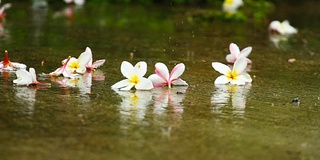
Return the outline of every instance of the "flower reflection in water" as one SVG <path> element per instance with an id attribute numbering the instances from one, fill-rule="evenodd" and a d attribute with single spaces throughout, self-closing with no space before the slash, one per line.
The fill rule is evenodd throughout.
<path id="1" fill-rule="evenodd" d="M 113 90 L 120 95 L 122 99 L 122 101 L 120 105 L 119 104 L 120 116 L 120 120 L 121 124 L 120 127 L 125 133 L 126 134 L 130 134 L 130 129 L 133 124 L 142 124 L 143 121 L 145 117 L 146 113 L 148 107 L 152 101 L 152 95 L 150 91 L 143 91 L 139 90 L 129 91 L 122 91 L 115 89 Z"/>
<path id="2" fill-rule="evenodd" d="M 186 92 L 187 86 L 178 86 L 180 87 L 175 87 L 170 89 L 161 87 L 157 87 L 152 90 L 152 92 L 155 98 L 154 107 L 154 113 L 159 115 L 163 114 L 169 110 L 170 109 L 166 107 L 172 107 L 173 112 L 176 114 L 181 116 L 181 115 L 183 112 L 183 106 L 181 103 L 185 97 L 184 93 Z"/>
<path id="3" fill-rule="evenodd" d="M 231 99 L 232 107 L 232 113 L 236 115 L 243 115 L 245 112 L 246 103 L 246 99 L 247 95 L 250 90 L 251 86 L 250 84 L 247 84 L 242 86 L 236 85 L 215 85 L 215 89 L 211 98 L 211 103 L 214 107 L 213 108 L 213 112 L 218 113 L 220 114 L 224 112 L 224 107 L 230 106 L 229 105 L 229 103 Z"/>
<path id="4" fill-rule="evenodd" d="M 16 102 L 20 104 L 22 106 L 27 107 L 22 109 L 19 111 L 22 112 L 26 114 L 31 115 L 33 114 L 36 100 L 36 93 L 37 89 L 32 87 L 24 87 L 16 86 L 15 88 L 16 92 L 15 94 L 16 98 Z"/>
<path id="5" fill-rule="evenodd" d="M 82 95 L 91 94 L 91 90 L 92 80 L 93 72 L 88 73 L 88 72 L 83 75 L 79 75 L 74 78 L 68 78 L 58 79 L 54 80 L 62 87 L 66 89 L 67 91 L 67 93 L 69 93 L 68 89 L 71 87 L 72 88 L 78 88 L 81 96 Z"/>

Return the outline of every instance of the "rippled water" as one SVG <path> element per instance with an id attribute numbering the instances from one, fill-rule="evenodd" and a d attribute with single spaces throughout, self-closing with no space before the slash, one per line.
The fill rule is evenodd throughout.
<path id="1" fill-rule="evenodd" d="M 4 25 L 0 41 L 1 52 L 8 50 L 11 61 L 23 62 L 29 67 L 34 67 L 38 73 L 48 73 L 61 66 L 61 61 L 70 55 L 76 57 L 88 46 L 92 49 L 94 60 L 106 59 L 106 64 L 93 73 L 84 75 L 75 80 L 59 78 L 55 79 L 41 77 L 37 80 L 51 83 L 51 87 L 21 87 L 13 85 L 12 80 L 16 78 L 14 73 L 3 72 L 0 78 L 1 99 L 0 120 L 0 159 L 225 159 L 319 159 L 320 139 L 319 96 L 319 37 L 319 2 L 308 1 L 300 4 L 280 4 L 264 23 L 259 24 L 235 22 L 189 22 L 186 13 L 196 8 L 133 6 L 118 6 L 106 4 L 94 4 L 90 3 L 82 8 L 64 8 L 65 6 L 56 4 L 45 7 L 34 7 L 31 3 L 21 2 L 14 3 L 12 8 L 7 11 L 7 21 Z M 186 64 L 186 70 L 181 78 L 189 83 L 189 87 L 157 88 L 150 91 L 135 91 L 125 92 L 112 90 L 111 85 L 123 79 L 120 70 L 120 64 L 124 60 L 134 63 L 145 60 L 148 64 L 147 77 L 154 72 L 154 63 L 161 62 L 167 64 L 170 71 L 178 61 Z M 253 62 L 249 72 L 254 80 L 251 85 L 240 86 L 220 85 L 216 86 L 212 83 L 219 74 L 211 66 L 211 62 L 217 61 L 225 63 L 225 57 L 228 53 L 228 47 L 231 42 L 238 44 L 241 49 L 250 46 L 254 47 L 250 57 Z M 289 19 L 292 25 L 299 29 L 299 34 L 277 44 L 271 42 L 266 29 L 269 21 Z M 300 105 L 291 104 L 294 98 L 299 98 Z M 73 10 L 73 16 L 64 14 L 69 10 Z M 291 58 L 297 59 L 294 63 L 287 62 Z"/>

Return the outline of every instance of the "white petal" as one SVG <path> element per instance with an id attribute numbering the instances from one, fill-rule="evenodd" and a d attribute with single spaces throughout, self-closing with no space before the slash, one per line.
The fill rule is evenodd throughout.
<path id="1" fill-rule="evenodd" d="M 237 60 L 236 59 L 232 54 L 228 54 L 226 57 L 227 62 L 229 63 L 233 63 Z"/>
<path id="2" fill-rule="evenodd" d="M 152 81 L 153 85 L 156 87 L 161 87 L 167 85 L 167 82 L 165 81 L 160 77 L 156 74 L 153 74 L 149 76 L 148 79 Z"/>
<path id="3" fill-rule="evenodd" d="M 241 51 L 240 56 L 243 57 L 248 57 L 248 56 L 251 52 L 252 51 L 252 47 L 250 46 L 245 48 Z"/>
<path id="4" fill-rule="evenodd" d="M 224 75 L 220 75 L 222 76 L 217 77 L 214 83 L 215 84 L 226 84 L 230 82 L 230 78 Z"/>
<path id="5" fill-rule="evenodd" d="M 212 65 L 213 68 L 220 73 L 226 75 L 228 75 L 229 72 L 231 72 L 231 69 L 226 65 L 219 62 L 213 62 Z"/>
<path id="6" fill-rule="evenodd" d="M 152 83 L 149 79 L 143 77 L 139 80 L 141 81 L 134 87 L 138 90 L 149 90 L 153 88 L 153 84 Z"/>
<path id="7" fill-rule="evenodd" d="M 91 59 L 92 61 L 92 53 L 90 48 L 88 47 L 86 47 L 86 50 L 80 54 L 80 56 L 78 58 L 78 62 L 80 66 L 80 68 L 85 68 L 85 67 L 90 61 Z"/>
<path id="8" fill-rule="evenodd" d="M 142 77 L 146 74 L 147 70 L 147 63 L 143 61 L 141 61 L 137 63 L 134 68 L 134 72 L 140 76 L 141 77 Z"/>
<path id="9" fill-rule="evenodd" d="M 11 64 L 14 68 L 19 69 L 25 69 L 27 66 L 24 64 L 15 62 L 11 62 Z"/>
<path id="10" fill-rule="evenodd" d="M 162 63 L 159 62 L 155 64 L 155 73 L 162 79 L 164 80 L 162 81 L 169 81 L 169 71 L 166 65 Z"/>
<path id="11" fill-rule="evenodd" d="M 134 83 L 130 83 L 128 86 L 121 88 L 120 89 L 120 90 L 125 91 L 127 91 L 131 89 L 134 85 Z"/>
<path id="12" fill-rule="evenodd" d="M 119 89 L 127 86 L 131 84 L 130 83 L 129 79 L 125 79 L 123 80 L 122 80 L 118 82 L 111 86 L 111 88 L 115 89 Z"/>
<path id="13" fill-rule="evenodd" d="M 230 54 L 231 53 L 235 58 L 239 58 L 238 57 L 240 53 L 240 50 L 238 46 L 236 44 L 232 43 L 229 45 Z"/>
<path id="14" fill-rule="evenodd" d="M 178 78 L 182 75 L 185 70 L 185 65 L 182 63 L 180 63 L 176 65 L 171 72 L 170 77 L 170 81 L 174 80 Z"/>
<path id="15" fill-rule="evenodd" d="M 77 5 L 83 5 L 85 2 L 85 0 L 74 0 L 74 3 Z"/>
<path id="16" fill-rule="evenodd" d="M 134 73 L 134 68 L 132 64 L 126 61 L 123 61 L 121 65 L 121 73 L 122 73 L 124 77 L 129 78 L 130 78 L 133 73 L 134 75 L 133 71 Z"/>
<path id="17" fill-rule="evenodd" d="M 93 68 L 97 68 L 101 66 L 105 63 L 105 59 L 103 59 L 95 61 L 92 65 Z"/>
<path id="18" fill-rule="evenodd" d="M 33 68 L 29 68 L 29 72 L 32 79 L 32 83 L 37 82 L 35 69 Z"/>
<path id="19" fill-rule="evenodd" d="M 176 79 L 176 80 L 172 82 L 172 85 L 177 86 L 188 86 L 188 84 L 183 80 L 179 78 L 180 79 Z"/>
<path id="20" fill-rule="evenodd" d="M 242 57 L 238 59 L 237 59 L 235 63 L 234 62 L 233 71 L 231 72 L 235 72 L 239 75 L 246 69 L 247 65 L 247 59 L 243 57 Z"/>
<path id="21" fill-rule="evenodd" d="M 16 79 L 12 82 L 15 83 L 18 85 L 30 85 L 28 84 L 32 83 L 32 79 L 29 72 L 25 70 L 18 70 L 14 73 L 16 73 L 17 79 Z"/>
<path id="22" fill-rule="evenodd" d="M 235 80 L 231 80 L 230 82 L 231 84 L 240 85 L 245 85 L 245 81 L 244 81 L 239 78 Z"/>
<path id="23" fill-rule="evenodd" d="M 237 75 L 237 80 L 239 80 L 250 83 L 252 82 L 252 78 L 251 77 L 248 73 L 243 73 L 245 74 L 242 74 L 238 76 Z"/>

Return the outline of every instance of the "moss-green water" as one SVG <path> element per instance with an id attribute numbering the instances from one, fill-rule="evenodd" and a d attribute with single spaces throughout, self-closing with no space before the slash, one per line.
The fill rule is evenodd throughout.
<path id="1" fill-rule="evenodd" d="M 73 18 L 63 17 L 62 6 L 50 6 L 46 8 L 32 9 L 31 4 L 18 2 L 7 13 L 7 19 L 0 42 L 1 52 L 8 50 L 11 61 L 23 62 L 29 67 L 34 67 L 38 73 L 48 73 L 61 66 L 61 61 L 69 56 L 78 56 L 88 46 L 92 49 L 94 60 L 105 58 L 107 62 L 93 74 L 74 81 L 38 77 L 39 81 L 50 82 L 52 87 L 19 87 L 13 85 L 12 80 L 16 78 L 14 73 L 0 75 L 1 96 L 0 101 L 0 159 L 152 159 L 319 159 L 320 139 L 319 96 L 319 34 L 319 28 L 314 24 L 319 16 L 315 2 L 302 3 L 298 6 L 279 6 L 266 22 L 260 24 L 235 22 L 189 22 L 187 11 L 196 9 L 168 7 L 95 5 L 90 3 L 82 8 L 75 8 Z M 161 62 L 167 64 L 170 70 L 179 62 L 186 64 L 186 72 L 180 77 L 189 83 L 189 87 L 159 88 L 148 91 L 115 92 L 110 86 L 123 78 L 120 71 L 120 64 L 124 60 L 134 63 L 142 60 L 148 63 L 147 77 L 154 72 L 154 63 Z M 251 45 L 254 49 L 249 57 L 253 62 L 249 72 L 253 79 L 252 85 L 243 86 L 214 86 L 213 82 L 219 75 L 211 66 L 211 62 L 217 61 L 225 63 L 225 57 L 228 53 L 228 47 L 231 42 L 238 44 L 241 49 Z M 283 20 L 290 19 L 291 24 L 299 29 L 299 34 L 292 37 L 276 46 L 269 39 L 266 29 L 269 21 L 276 19 Z M 298 106 L 291 103 L 294 98 L 299 98 L 301 102 Z M 301 17 L 300 10 L 308 10 L 303 19 L 294 17 Z M 296 58 L 294 63 L 287 63 L 288 58 Z M 280 13 L 283 7 L 289 8 Z"/>

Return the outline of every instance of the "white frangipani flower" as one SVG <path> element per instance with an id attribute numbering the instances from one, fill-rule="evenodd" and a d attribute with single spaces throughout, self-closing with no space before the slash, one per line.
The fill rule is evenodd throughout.
<path id="1" fill-rule="evenodd" d="M 131 63 L 130 63 L 126 61 L 123 61 L 121 65 L 121 72 L 126 79 L 122 80 L 111 86 L 111 88 L 116 89 L 125 90 L 129 90 L 133 87 L 134 87 L 138 90 L 149 90 L 153 88 L 153 84 L 152 83 L 149 79 L 142 77 L 146 74 L 147 70 L 147 63 L 142 61 L 137 63 L 134 67 Z"/>

